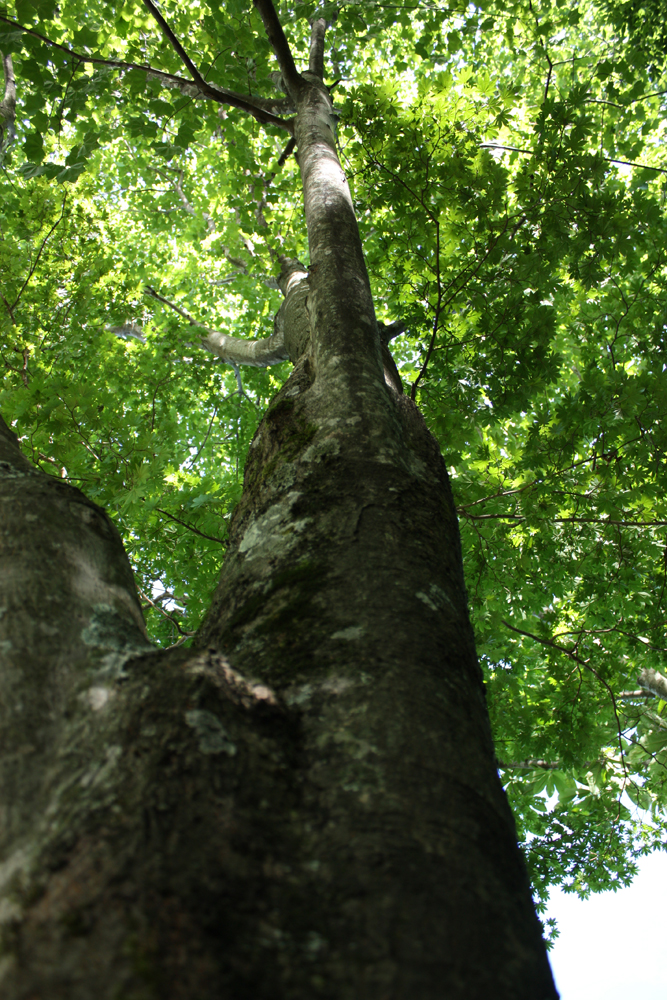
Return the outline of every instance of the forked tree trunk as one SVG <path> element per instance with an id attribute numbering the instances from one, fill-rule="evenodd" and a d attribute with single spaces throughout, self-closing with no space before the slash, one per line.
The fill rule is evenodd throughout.
<path id="1" fill-rule="evenodd" d="M 296 127 L 313 264 L 308 274 L 285 263 L 282 323 L 295 371 L 271 405 L 252 444 L 219 588 L 193 650 L 156 651 L 147 646 L 128 562 L 110 520 L 76 490 L 30 467 L 2 424 L 0 618 L 2 749 L 0 996 L 7 1000 L 546 1000 L 556 996 L 509 810 L 496 770 L 482 682 L 467 614 L 457 522 L 442 457 L 414 405 L 388 385 L 356 223 L 329 129 L 330 99 L 320 83 L 303 83 Z"/>

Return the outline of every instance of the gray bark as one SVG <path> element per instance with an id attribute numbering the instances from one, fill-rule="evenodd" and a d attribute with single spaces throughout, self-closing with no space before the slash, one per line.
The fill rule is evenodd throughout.
<path id="1" fill-rule="evenodd" d="M 662 699 L 667 701 L 667 679 L 659 672 L 650 668 L 646 668 L 640 674 L 637 681 L 642 689 Z"/>
<path id="2" fill-rule="evenodd" d="M 15 132 L 14 125 L 15 121 L 16 99 L 16 86 L 13 67 L 12 55 L 0 53 L 0 58 L 2 58 L 3 68 L 4 92 L 3 99 L 0 103 L 0 154 L 12 142 Z"/>
<path id="3" fill-rule="evenodd" d="M 249 451 L 242 499 L 233 517 L 222 578 L 193 649 L 153 650 L 146 641 L 129 567 L 112 522 L 76 490 L 31 468 L 4 424 L 0 425 L 1 608 L 0 907 L 0 992 L 4 1000 L 437 1000 L 552 1000 L 556 995 L 510 813 L 496 770 L 483 686 L 468 618 L 457 521 L 444 463 L 414 404 L 388 383 L 356 221 L 333 141 L 330 98 L 321 81 L 296 75 L 264 0 L 256 0 L 281 59 L 281 73 L 298 108 L 296 128 L 311 254 L 310 270 L 283 261 L 284 305 L 276 321 L 296 368 L 268 410 Z"/>

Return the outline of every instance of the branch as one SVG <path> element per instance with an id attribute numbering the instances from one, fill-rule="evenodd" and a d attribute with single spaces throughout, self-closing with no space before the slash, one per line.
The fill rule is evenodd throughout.
<path id="1" fill-rule="evenodd" d="M 290 47 L 271 0 L 253 0 L 253 4 L 260 15 L 269 41 L 276 56 L 281 72 L 283 81 L 290 97 L 296 99 L 303 86 L 303 79 L 297 70 Z"/>
<path id="2" fill-rule="evenodd" d="M 143 0 L 144 5 L 159 25 L 163 33 L 170 43 L 184 64 L 191 74 L 194 80 L 203 92 L 209 85 L 201 76 L 197 68 L 188 55 L 178 39 L 159 10 L 151 0 Z"/>
<path id="3" fill-rule="evenodd" d="M 612 705 L 616 723 L 621 760 L 626 779 L 628 778 L 622 739 L 623 735 L 615 696 L 611 687 L 588 662 L 576 654 L 573 649 L 569 649 L 549 639 L 538 636 L 530 632 L 516 628 L 503 619 L 502 623 L 512 631 L 530 638 L 537 642 L 563 653 L 575 662 L 589 671 L 608 692 Z"/>
<path id="4" fill-rule="evenodd" d="M 169 513 L 162 509 L 155 507 L 155 510 L 161 513 L 169 519 L 174 521 L 185 527 L 192 532 L 208 540 L 210 540 L 223 545 L 227 544 L 226 540 L 206 534 L 191 525 L 187 522 Z"/>
<path id="5" fill-rule="evenodd" d="M 238 94 L 205 81 L 199 75 L 203 88 L 198 81 L 191 81 L 173 74 L 166 73 L 151 66 L 126 61 L 103 58 L 79 53 L 67 46 L 52 40 L 36 31 L 0 14 L 0 21 L 11 25 L 15 28 L 86 64 L 103 65 L 120 70 L 139 70 L 146 73 L 148 77 L 158 80 L 167 88 L 177 89 L 186 96 L 208 98 L 220 104 L 230 106 L 249 113 L 262 124 L 271 124 L 293 133 L 293 124 L 291 119 L 282 119 L 263 107 L 271 102 Z"/>
<path id="6" fill-rule="evenodd" d="M 311 36 L 309 58 L 309 71 L 323 82 L 324 74 L 324 41 L 327 28 L 327 21 L 323 18 L 317 18 L 311 25 Z"/>
<path id="7" fill-rule="evenodd" d="M 9 314 L 12 324 L 16 325 L 16 321 L 13 312 L 12 308 L 5 297 L 0 292 L 0 297 L 5 305 Z"/>
<path id="8" fill-rule="evenodd" d="M 396 337 L 404 333 L 407 328 L 405 322 L 400 320 L 397 320 L 388 325 L 378 321 L 378 330 L 381 342 L 387 345 Z"/>
<path id="9" fill-rule="evenodd" d="M 160 295 L 150 286 L 146 286 L 143 293 L 163 303 L 187 320 L 190 325 L 193 325 L 206 330 L 206 328 L 197 323 L 191 315 L 171 301 Z"/>
<path id="10" fill-rule="evenodd" d="M 197 323 L 191 315 L 171 301 L 160 295 L 153 289 L 147 286 L 144 293 L 166 305 L 187 320 L 190 325 L 206 333 L 201 338 L 201 346 L 220 357 L 222 361 L 233 366 L 242 364 L 257 367 L 268 367 L 288 359 L 282 330 L 277 330 L 268 338 L 254 339 L 237 338 L 218 331 L 211 330 Z"/>
<path id="11" fill-rule="evenodd" d="M 650 170 L 656 172 L 661 172 L 667 174 L 667 169 L 639 163 L 611 158 L 603 156 L 602 158 L 605 162 Z M 482 143 L 478 148 L 487 149 L 496 149 L 516 152 L 533 156 L 539 151 L 492 143 Z"/>
<path id="12" fill-rule="evenodd" d="M 21 298 L 23 293 L 36 269 L 42 253 L 49 238 L 63 219 L 65 211 L 65 205 L 67 198 L 67 192 L 63 199 L 61 214 L 49 231 L 42 242 L 37 254 L 34 262 L 16 298 L 11 307 L 7 306 L 13 319 L 13 310 L 15 310 Z"/>
<path id="13" fill-rule="evenodd" d="M 150 598 L 141 588 L 137 588 L 140 596 L 142 598 L 151 606 L 155 609 L 172 623 L 183 637 L 187 638 L 195 634 L 194 632 L 187 632 L 182 629 L 176 618 L 172 616 L 155 601 Z"/>
<path id="14" fill-rule="evenodd" d="M 16 98 L 16 85 L 11 54 L 3 55 L 4 93 L 3 101 L 0 104 L 0 114 L 6 120 L 13 122 L 15 118 Z"/>
<path id="15" fill-rule="evenodd" d="M 645 527 L 667 526 L 667 521 L 629 521 L 615 520 L 603 518 L 581 517 L 547 518 L 535 518 L 529 519 L 557 523 L 590 523 L 604 526 Z M 485 514 L 477 515 L 468 513 L 464 508 L 457 508 L 457 513 L 470 520 L 504 520 L 522 522 L 528 519 L 525 515 L 504 513 L 500 514 Z"/>
<path id="16" fill-rule="evenodd" d="M 202 346 L 219 357 L 224 362 L 234 367 L 241 364 L 256 367 L 268 367 L 288 360 L 289 356 L 285 347 L 282 331 L 274 333 L 268 337 L 255 340 L 238 338 L 216 331 L 212 331 L 200 341 Z"/>
<path id="17" fill-rule="evenodd" d="M 505 763 L 498 761 L 497 764 L 498 768 L 503 770 L 510 769 L 528 769 L 526 770 L 543 769 L 552 770 L 563 769 L 563 765 L 559 762 L 550 762 L 540 759 L 527 759 L 527 760 L 515 763 Z"/>
<path id="18" fill-rule="evenodd" d="M 5 55 L 1 53 L 3 63 L 4 85 L 4 97 L 0 105 L 0 151 L 11 143 L 15 135 L 14 125 L 16 114 L 16 87 L 11 54 Z M 8 136 L 5 141 L 5 130 Z"/>
<path id="19" fill-rule="evenodd" d="M 288 142 L 279 158 L 277 162 L 279 167 L 284 166 L 285 162 L 294 151 L 296 147 L 296 141 L 293 136 Z"/>
<path id="20" fill-rule="evenodd" d="M 184 175 L 184 169 L 164 168 L 149 166 L 148 169 L 163 177 L 171 186 L 181 201 L 186 212 L 193 217 L 197 217 L 197 212 L 187 198 L 182 187 Z M 210 214 L 202 210 L 202 216 L 206 224 L 208 231 L 212 234 L 216 232 L 215 222 Z M 178 179 L 173 179 L 169 177 L 167 171 L 178 173 Z"/>
<path id="21" fill-rule="evenodd" d="M 667 679 L 662 674 L 652 668 L 647 668 L 642 671 L 636 681 L 644 691 L 641 693 L 649 692 L 663 700 L 667 701 Z"/>

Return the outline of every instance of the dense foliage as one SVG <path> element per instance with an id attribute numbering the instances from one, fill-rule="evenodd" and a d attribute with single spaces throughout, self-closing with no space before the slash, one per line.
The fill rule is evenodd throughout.
<path id="1" fill-rule="evenodd" d="M 380 319 L 407 324 L 393 348 L 403 379 L 438 438 L 452 475 L 461 524 L 470 603 L 487 684 L 498 753 L 540 899 L 555 882 L 585 893 L 629 881 L 637 853 L 662 842 L 667 791 L 667 713 L 664 702 L 636 692 L 639 671 L 662 666 L 666 591 L 667 231 L 660 61 L 630 6 L 501 1 L 470 6 L 339 3 L 327 58 L 338 109 L 340 154 L 353 190 Z M 280 299 L 273 276 L 280 251 L 307 259 L 296 162 L 282 157 L 287 134 L 211 101 L 196 101 L 163 76 L 103 62 L 111 59 L 181 75 L 183 67 L 146 8 L 132 0 L 16 0 L 2 15 L 0 50 L 12 53 L 17 82 L 16 136 L 5 128 L 0 186 L 3 385 L 0 408 L 37 465 L 74 483 L 113 514 L 126 540 L 156 643 L 185 642 L 200 621 L 224 555 L 226 521 L 239 494 L 245 451 L 268 401 L 289 367 L 233 371 L 198 348 L 197 324 L 250 338 L 267 335 Z M 207 81 L 242 93 L 271 96 L 273 62 L 256 14 L 245 0 L 170 2 L 161 8 Z M 288 1 L 279 11 L 292 39 L 303 42 L 315 5 Z"/>

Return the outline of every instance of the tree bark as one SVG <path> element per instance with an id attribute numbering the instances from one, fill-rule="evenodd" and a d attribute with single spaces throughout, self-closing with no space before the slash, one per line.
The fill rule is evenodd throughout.
<path id="1" fill-rule="evenodd" d="M 333 141 L 330 98 L 321 81 L 304 79 L 298 88 L 296 130 L 311 251 L 309 274 L 286 265 L 281 324 L 295 367 L 253 439 L 219 586 L 193 649 L 153 650 L 146 641 L 129 567 L 112 522 L 76 490 L 31 468 L 2 424 L 0 638 L 3 727 L 0 898 L 0 992 L 4 1000 L 412 1000 L 547 1000 L 556 996 L 510 812 L 496 770 L 483 686 L 467 612 L 457 522 L 443 459 L 414 404 L 388 385 L 356 221 Z"/>

